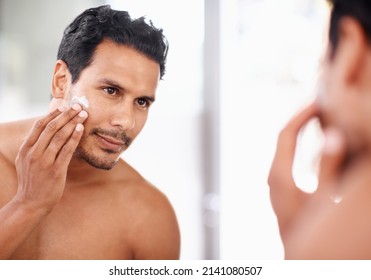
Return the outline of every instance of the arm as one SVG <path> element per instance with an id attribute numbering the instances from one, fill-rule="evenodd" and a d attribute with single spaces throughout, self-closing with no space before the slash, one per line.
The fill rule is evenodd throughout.
<path id="1" fill-rule="evenodd" d="M 78 105 L 75 109 L 61 110 L 55 110 L 36 122 L 21 147 L 16 159 L 16 167 L 18 179 L 18 189 L 15 195 L 10 202 L 0 209 L 0 259 L 8 259 L 18 247 L 30 234 L 43 218 L 51 212 L 54 206 L 60 199 L 63 193 L 66 178 L 67 170 L 69 163 L 82 135 L 83 129 L 82 122 L 86 119 L 87 115 L 78 116 L 81 109 Z"/>

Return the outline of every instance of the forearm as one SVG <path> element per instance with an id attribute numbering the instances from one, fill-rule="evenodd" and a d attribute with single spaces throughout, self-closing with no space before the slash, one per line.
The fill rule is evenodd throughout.
<path id="1" fill-rule="evenodd" d="M 54 110 L 44 117 L 37 120 L 33 126 L 27 137 L 22 144 L 15 160 L 15 165 L 18 177 L 18 189 L 14 198 L 0 210 L 0 259 L 10 258 L 15 251 L 20 245 L 32 232 L 35 228 L 60 200 L 63 194 L 66 179 L 67 169 L 76 148 L 82 136 L 84 128 L 82 124 L 87 119 L 87 114 L 80 105 L 76 104 L 69 109 L 63 107 Z"/>
<path id="2" fill-rule="evenodd" d="M 44 209 L 32 206 L 25 203 L 20 202 L 14 199 L 0 209 L 0 259 L 7 259 L 11 257 L 11 256 L 19 246 L 32 232 L 35 228 L 40 222 L 48 214 Z"/>

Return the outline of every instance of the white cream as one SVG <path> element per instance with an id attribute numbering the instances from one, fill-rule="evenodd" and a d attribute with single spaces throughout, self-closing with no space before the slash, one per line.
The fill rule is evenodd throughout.
<path id="1" fill-rule="evenodd" d="M 89 108 L 89 103 L 88 99 L 84 96 L 73 96 L 69 104 L 71 106 L 72 106 L 77 103 L 81 105 L 85 110 Z"/>

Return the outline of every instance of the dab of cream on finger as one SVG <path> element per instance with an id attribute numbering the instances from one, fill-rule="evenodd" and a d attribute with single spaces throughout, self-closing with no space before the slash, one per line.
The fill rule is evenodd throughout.
<path id="1" fill-rule="evenodd" d="M 69 104 L 71 107 L 75 104 L 79 104 L 84 108 L 82 109 L 87 110 L 89 107 L 89 103 L 88 99 L 84 96 L 73 96 Z"/>
<path id="2" fill-rule="evenodd" d="M 77 124 L 75 129 L 76 129 L 77 132 L 82 132 L 84 130 L 84 126 L 80 123 L 78 124 Z"/>

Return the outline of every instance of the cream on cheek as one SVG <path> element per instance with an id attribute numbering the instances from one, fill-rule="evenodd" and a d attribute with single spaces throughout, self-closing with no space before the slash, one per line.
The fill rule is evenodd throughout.
<path id="1" fill-rule="evenodd" d="M 103 126 L 104 128 L 104 121 L 109 113 L 111 112 L 110 107 L 106 104 L 100 99 L 93 96 L 89 96 L 89 100 L 88 97 L 84 96 L 84 101 L 88 101 L 88 107 L 87 107 L 79 102 L 83 107 L 89 114 L 89 116 L 85 122 L 87 126 L 99 127 Z"/>
<path id="2" fill-rule="evenodd" d="M 70 101 L 69 104 L 70 108 L 71 107 L 75 104 L 80 104 L 83 108 L 85 110 L 89 109 L 90 105 L 89 101 L 86 96 L 73 96 Z"/>

